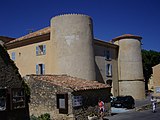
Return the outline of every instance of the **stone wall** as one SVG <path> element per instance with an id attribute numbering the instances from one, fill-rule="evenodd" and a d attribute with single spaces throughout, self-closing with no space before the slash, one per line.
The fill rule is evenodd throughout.
<path id="1" fill-rule="evenodd" d="M 18 69 L 15 65 L 14 63 L 10 58 L 7 52 L 4 47 L 0 45 L 0 87 L 3 88 L 16 88 L 20 87 L 18 88 L 22 87 L 22 79 L 18 71 Z"/>
<path id="2" fill-rule="evenodd" d="M 18 69 L 15 65 L 14 63 L 10 58 L 6 50 L 3 46 L 0 45 L 0 87 L 1 91 L 3 89 L 7 90 L 7 93 L 0 96 L 1 104 L 2 105 L 1 108 L 5 107 L 2 104 L 4 103 L 4 99 L 5 97 L 6 106 L 6 110 L 5 108 L 3 112 L 1 109 L 0 114 L 0 119 L 5 120 L 29 120 L 29 114 L 27 101 L 23 100 L 25 101 L 25 108 L 20 108 L 16 109 L 12 107 L 13 103 L 12 92 L 13 89 L 11 88 L 23 88 L 23 84 L 24 85 L 21 77 L 18 71 Z"/>
<path id="3" fill-rule="evenodd" d="M 56 119 L 54 118 L 60 119 L 64 118 L 66 115 L 60 114 L 59 113 L 59 109 L 57 109 L 56 94 L 61 93 L 68 93 L 69 100 L 71 99 L 70 92 L 72 92 L 72 90 L 63 88 L 55 85 L 53 85 L 47 82 L 25 77 L 26 81 L 28 84 L 31 90 L 31 95 L 29 107 L 30 113 L 30 115 L 34 114 L 32 115 L 38 116 L 45 113 L 49 113 L 50 114 L 52 119 Z M 69 115 L 72 116 L 72 108 L 69 107 L 68 110 L 68 115 L 67 113 L 68 117 Z M 69 104 L 71 104 L 70 102 Z"/>
<path id="4" fill-rule="evenodd" d="M 72 89 L 60 87 L 61 86 L 57 86 L 45 81 L 40 80 L 36 80 L 29 77 L 25 77 L 26 80 L 31 89 L 31 101 L 29 107 L 31 116 L 33 113 L 33 115 L 38 116 L 45 113 L 49 113 L 50 114 L 52 119 L 59 120 L 83 120 L 87 119 L 87 116 L 91 114 L 92 113 L 98 113 L 98 109 L 97 105 L 98 103 L 98 99 L 101 98 L 105 103 L 106 113 L 109 113 L 110 111 L 110 102 L 109 104 L 110 98 L 110 88 L 104 89 L 76 91 L 73 91 Z M 57 107 L 57 101 L 56 94 L 64 94 L 67 93 L 68 95 L 68 114 L 61 114 L 60 115 L 59 110 Z M 82 96 L 83 100 L 83 106 L 77 107 L 73 107 L 73 105 L 72 100 L 73 96 Z"/>

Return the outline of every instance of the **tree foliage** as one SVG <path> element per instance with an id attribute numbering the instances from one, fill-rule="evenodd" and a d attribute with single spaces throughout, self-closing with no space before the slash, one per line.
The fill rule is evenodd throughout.
<path id="1" fill-rule="evenodd" d="M 151 76 L 153 72 L 152 69 L 152 67 L 160 63 L 160 52 L 155 51 L 151 50 L 147 51 L 148 50 L 142 50 L 142 57 L 143 67 L 143 71 L 145 82 L 145 87 L 147 91 L 148 89 L 148 83 L 149 79 Z"/>

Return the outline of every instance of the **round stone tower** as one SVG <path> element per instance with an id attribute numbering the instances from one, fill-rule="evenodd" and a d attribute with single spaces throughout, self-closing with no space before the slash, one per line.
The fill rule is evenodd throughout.
<path id="1" fill-rule="evenodd" d="M 143 73 L 142 61 L 141 50 L 141 41 L 142 37 L 129 34 L 126 34 L 113 39 L 114 44 L 115 44 L 119 45 L 118 60 L 118 64 L 119 90 L 119 95 L 130 95 L 134 97 L 136 99 L 141 99 L 145 98 L 145 87 Z"/>
<path id="2" fill-rule="evenodd" d="M 86 15 L 76 14 L 67 14 L 63 15 L 57 16 L 51 19 L 51 38 L 50 38 L 53 44 L 51 45 L 52 47 L 53 52 L 54 56 L 52 59 L 53 59 L 54 68 L 52 68 L 55 74 L 66 74 L 72 76 L 89 80 L 95 80 L 95 66 L 93 44 L 93 38 L 92 21 L 90 17 Z"/>

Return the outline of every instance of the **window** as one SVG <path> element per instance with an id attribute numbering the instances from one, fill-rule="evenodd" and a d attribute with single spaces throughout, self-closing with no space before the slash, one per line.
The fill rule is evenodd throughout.
<path id="1" fill-rule="evenodd" d="M 45 74 L 45 65 L 43 64 L 37 64 L 36 67 L 36 73 L 37 75 L 41 75 Z"/>
<path id="2" fill-rule="evenodd" d="M 106 82 L 106 84 L 112 86 L 112 80 L 110 79 L 109 78 Z"/>
<path id="3" fill-rule="evenodd" d="M 25 106 L 25 97 L 24 90 L 22 89 L 17 89 L 19 88 L 15 89 L 12 89 L 12 109 L 24 108 Z"/>
<path id="4" fill-rule="evenodd" d="M 106 64 L 106 75 L 107 77 L 111 77 L 112 75 L 112 65 L 110 64 Z"/>
<path id="5" fill-rule="evenodd" d="M 36 53 L 37 57 L 39 55 L 45 55 L 46 53 L 46 45 L 38 45 L 40 46 L 36 46 Z"/>
<path id="6" fill-rule="evenodd" d="M 15 61 L 15 52 L 12 52 L 11 57 L 12 60 Z"/>
<path id="7" fill-rule="evenodd" d="M 73 107 L 83 106 L 82 105 L 82 96 L 73 96 L 72 99 L 73 103 Z"/>
<path id="8" fill-rule="evenodd" d="M 68 94 L 59 94 L 55 95 L 57 96 L 57 108 L 59 109 L 59 113 L 66 114 L 68 114 Z"/>
<path id="9" fill-rule="evenodd" d="M 0 111 L 5 111 L 7 107 L 6 108 L 7 95 L 7 90 L 5 89 L 0 89 Z"/>
<path id="10" fill-rule="evenodd" d="M 160 93 L 160 87 L 155 87 L 155 89 L 156 93 Z"/>
<path id="11" fill-rule="evenodd" d="M 109 52 L 109 50 L 105 50 L 105 59 L 107 60 L 111 60 L 110 50 Z"/>

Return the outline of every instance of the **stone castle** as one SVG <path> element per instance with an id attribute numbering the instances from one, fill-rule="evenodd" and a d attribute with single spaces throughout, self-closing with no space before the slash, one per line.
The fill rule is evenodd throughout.
<path id="1" fill-rule="evenodd" d="M 142 65 L 141 48 L 141 41 L 142 37 L 129 34 L 126 34 L 112 39 L 112 42 L 107 42 L 94 38 L 93 31 L 93 21 L 90 16 L 78 14 L 66 14 L 64 15 L 60 15 L 52 18 L 50 27 L 45 28 L 28 34 L 19 38 L 13 39 L 6 37 L 0 37 L 2 41 L 9 40 L 5 44 L 12 60 L 14 61 L 19 69 L 22 76 L 29 74 L 52 74 L 59 75 L 66 74 L 71 76 L 88 80 L 95 80 L 102 83 L 112 86 L 112 93 L 114 96 L 123 95 L 132 95 L 136 99 L 143 99 L 145 96 L 145 91 L 143 73 Z"/>

